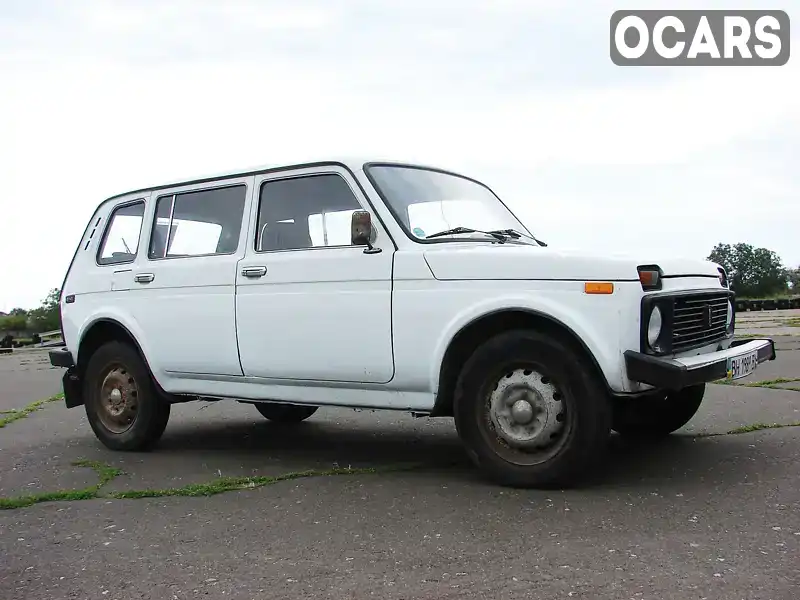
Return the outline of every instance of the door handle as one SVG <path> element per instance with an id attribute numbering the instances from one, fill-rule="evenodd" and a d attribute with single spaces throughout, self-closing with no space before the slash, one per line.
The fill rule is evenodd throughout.
<path id="1" fill-rule="evenodd" d="M 249 278 L 259 278 L 265 275 L 268 269 L 264 266 L 254 266 L 252 267 L 246 267 L 242 269 L 242 275 Z"/>
<path id="2" fill-rule="evenodd" d="M 134 278 L 135 282 L 140 283 L 150 283 L 155 279 L 155 275 L 151 273 L 139 273 Z"/>

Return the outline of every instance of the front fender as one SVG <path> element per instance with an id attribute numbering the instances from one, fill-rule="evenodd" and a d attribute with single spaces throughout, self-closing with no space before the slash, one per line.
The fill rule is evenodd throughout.
<path id="1" fill-rule="evenodd" d="M 623 390 L 623 350 L 620 337 L 622 315 L 620 298 L 616 293 L 608 296 L 597 296 L 584 295 L 582 284 L 580 291 L 529 294 L 523 293 L 505 295 L 477 302 L 455 313 L 444 329 L 436 344 L 430 373 L 431 389 L 437 391 L 441 367 L 446 351 L 458 333 L 481 318 L 504 311 L 522 311 L 546 318 L 568 330 L 583 343 L 589 353 L 593 356 L 603 375 L 609 388 L 619 391 Z M 631 319 L 638 319 L 638 313 L 629 315 Z"/>

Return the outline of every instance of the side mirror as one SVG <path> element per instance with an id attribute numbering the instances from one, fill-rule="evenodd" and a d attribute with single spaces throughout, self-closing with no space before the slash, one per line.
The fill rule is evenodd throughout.
<path id="1" fill-rule="evenodd" d="M 369 212 L 361 210 L 357 210 L 352 213 L 351 222 L 351 241 L 352 245 L 368 245 L 371 234 L 371 216 Z"/>
<path id="2" fill-rule="evenodd" d="M 381 252 L 381 248 L 377 248 L 372 245 L 371 240 L 373 233 L 370 213 L 362 210 L 357 210 L 352 213 L 351 222 L 351 244 L 358 246 L 365 245 L 368 247 L 364 251 L 365 254 L 372 254 Z"/>

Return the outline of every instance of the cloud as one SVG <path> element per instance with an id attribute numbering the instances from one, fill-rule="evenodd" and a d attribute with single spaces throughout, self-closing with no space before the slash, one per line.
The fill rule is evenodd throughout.
<path id="1" fill-rule="evenodd" d="M 515 206 L 537 233 L 556 245 L 686 253 L 703 258 L 717 241 L 757 240 L 780 253 L 788 263 L 800 263 L 789 219 L 798 216 L 800 117 L 796 107 L 800 83 L 797 60 L 779 68 L 619 68 L 608 59 L 608 18 L 617 5 L 607 1 L 565 4 L 553 1 L 373 2 L 363 0 L 335 3 L 194 0 L 56 3 L 29 1 L 0 16 L 0 175 L 6 231 L 0 242 L 0 256 L 27 255 L 40 266 L 41 279 L 31 280 L 27 266 L 5 259 L 0 265 L 0 310 L 37 303 L 50 287 L 59 285 L 75 244 L 96 204 L 106 196 L 136 187 L 240 167 L 343 154 L 387 156 L 438 164 L 484 178 Z"/>

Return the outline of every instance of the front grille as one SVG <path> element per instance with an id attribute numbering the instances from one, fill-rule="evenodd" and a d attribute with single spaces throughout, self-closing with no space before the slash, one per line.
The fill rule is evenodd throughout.
<path id="1" fill-rule="evenodd" d="M 728 296 L 725 292 L 720 294 L 705 294 L 678 296 L 674 298 L 671 349 L 676 352 L 714 342 L 725 337 L 728 305 Z"/>

